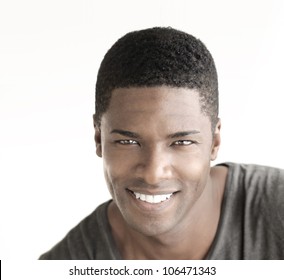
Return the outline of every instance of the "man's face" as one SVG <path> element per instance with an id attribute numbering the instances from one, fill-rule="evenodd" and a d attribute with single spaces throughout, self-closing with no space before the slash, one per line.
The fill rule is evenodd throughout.
<path id="1" fill-rule="evenodd" d="M 109 108 L 103 115 L 101 121 L 101 128 L 96 130 L 97 154 L 103 157 L 105 178 L 114 202 L 125 220 L 130 227 L 147 236 L 155 236 L 172 231 L 179 231 L 189 222 L 191 211 L 198 202 L 204 190 L 209 184 L 210 161 L 216 158 L 218 147 L 212 139 L 210 119 L 201 112 L 198 91 L 182 88 L 158 87 L 144 88 L 121 88 L 113 91 Z"/>

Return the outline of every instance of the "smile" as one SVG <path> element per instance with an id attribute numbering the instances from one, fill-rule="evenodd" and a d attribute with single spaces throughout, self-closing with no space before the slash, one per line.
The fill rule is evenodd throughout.
<path id="1" fill-rule="evenodd" d="M 156 203 L 160 203 L 169 199 L 173 194 L 174 193 L 159 195 L 148 195 L 140 193 L 134 192 L 133 192 L 136 198 L 142 201 L 154 204 Z"/>

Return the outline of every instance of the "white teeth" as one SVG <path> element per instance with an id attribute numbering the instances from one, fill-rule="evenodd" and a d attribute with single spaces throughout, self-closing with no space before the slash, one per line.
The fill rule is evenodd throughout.
<path id="1" fill-rule="evenodd" d="M 164 201 L 170 198 L 173 193 L 162 195 L 148 195 L 135 192 L 134 193 L 136 199 L 141 199 L 139 200 L 145 201 L 149 203 L 159 203 Z"/>

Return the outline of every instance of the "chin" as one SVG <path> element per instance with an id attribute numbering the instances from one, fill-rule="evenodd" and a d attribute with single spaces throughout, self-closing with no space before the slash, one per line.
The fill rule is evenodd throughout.
<path id="1" fill-rule="evenodd" d="M 126 221 L 126 222 L 131 229 L 136 232 L 146 237 L 157 237 L 167 233 L 171 231 L 174 227 L 174 225 L 169 224 L 168 218 L 166 219 L 160 220 L 148 218 L 147 221 L 137 224 L 137 220 L 133 221 L 133 219 Z"/>

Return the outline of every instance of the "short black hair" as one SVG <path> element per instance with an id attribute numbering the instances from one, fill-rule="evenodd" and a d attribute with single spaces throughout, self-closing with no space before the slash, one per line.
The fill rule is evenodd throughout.
<path id="1" fill-rule="evenodd" d="M 198 39 L 193 36 L 181 31 L 168 27 L 155 27 L 128 33 L 117 41 L 108 51 L 104 57 L 97 75 L 96 92 L 96 112 L 94 116 L 95 123 L 100 126 L 101 117 L 108 107 L 110 102 L 112 91 L 117 88 L 144 87 L 164 86 L 194 89 L 198 91 L 201 104 L 201 111 L 210 118 L 213 132 L 218 119 L 218 81 L 216 67 L 212 56 L 204 44 Z"/>

